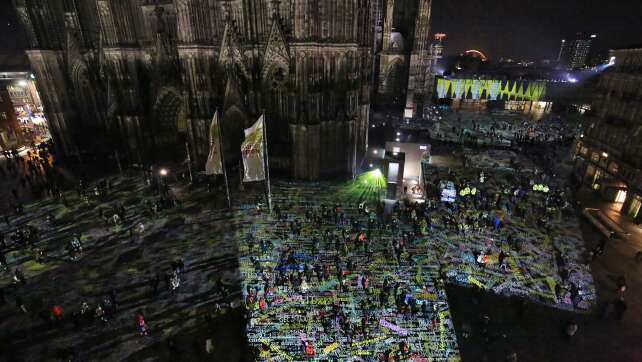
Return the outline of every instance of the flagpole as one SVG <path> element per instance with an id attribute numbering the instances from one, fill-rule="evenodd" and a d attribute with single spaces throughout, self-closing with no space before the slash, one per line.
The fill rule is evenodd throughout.
<path id="1" fill-rule="evenodd" d="M 218 132 L 218 145 L 220 152 L 221 157 L 220 158 L 221 163 L 224 177 L 226 192 L 228 207 L 228 209 L 231 209 L 231 202 L 229 188 L 227 175 L 226 170 L 226 165 L 224 157 L 224 153 L 222 144 L 221 140 L 222 138 L 222 134 L 221 119 L 219 115 L 219 120 L 217 124 Z M 218 114 L 218 109 L 216 111 Z"/>
<path id="2" fill-rule="evenodd" d="M 265 154 L 264 156 L 265 168 L 265 173 L 266 187 L 268 198 L 268 205 L 270 213 L 272 212 L 272 198 L 270 181 L 269 170 L 268 142 L 267 141 L 267 118 L 263 110 L 264 125 L 263 123 L 263 138 Z"/>
<path id="3" fill-rule="evenodd" d="M 191 163 L 191 158 L 189 145 L 188 141 L 185 142 L 187 157 L 187 161 L 188 171 L 190 183 L 191 185 L 193 182 L 193 177 Z"/>
<path id="4" fill-rule="evenodd" d="M 122 171 L 122 166 L 121 164 L 118 150 L 115 151 L 115 156 L 116 160 L 120 175 L 122 176 L 123 170 Z"/>
<path id="5" fill-rule="evenodd" d="M 243 164 L 243 160 L 239 161 L 239 168 L 240 178 L 239 187 L 239 191 L 244 191 L 244 175 L 243 171 L 244 167 Z"/>

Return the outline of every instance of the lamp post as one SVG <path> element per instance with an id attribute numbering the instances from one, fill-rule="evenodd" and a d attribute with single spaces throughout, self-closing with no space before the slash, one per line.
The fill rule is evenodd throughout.
<path id="1" fill-rule="evenodd" d="M 168 170 L 164 168 L 162 168 L 159 170 L 160 182 L 161 186 L 162 186 L 166 183 L 165 179 L 168 174 Z"/>

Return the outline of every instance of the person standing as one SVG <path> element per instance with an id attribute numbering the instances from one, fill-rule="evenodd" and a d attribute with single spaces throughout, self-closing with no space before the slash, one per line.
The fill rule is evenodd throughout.
<path id="1" fill-rule="evenodd" d="M 617 280 L 617 290 L 616 288 L 617 295 L 619 299 L 623 299 L 624 297 L 624 293 L 626 290 L 627 289 L 626 280 L 624 276 L 620 276 Z"/>
<path id="2" fill-rule="evenodd" d="M 118 304 L 116 291 L 115 289 L 111 289 L 108 294 L 107 297 L 108 300 L 111 305 L 112 309 L 115 310 L 118 308 Z"/>
<path id="3" fill-rule="evenodd" d="M 619 297 L 614 300 L 613 304 L 613 308 L 614 316 L 616 320 L 622 320 L 622 319 L 627 308 L 627 306 L 625 302 L 623 297 Z"/>
<path id="4" fill-rule="evenodd" d="M 8 265 L 5 254 L 4 253 L 1 249 L 0 252 L 0 269 L 2 269 L 6 271 L 8 271 Z"/>
<path id="5" fill-rule="evenodd" d="M 100 321 L 104 324 L 102 325 L 106 325 L 108 324 L 108 320 L 106 316 L 105 310 L 101 307 L 103 306 L 98 305 L 95 310 L 94 313 L 94 315 L 95 319 Z"/>
<path id="6" fill-rule="evenodd" d="M 149 284 L 152 289 L 152 297 L 156 297 L 158 294 L 158 290 L 160 282 L 160 277 L 158 273 L 156 273 L 153 278 L 152 277 L 149 281 Z"/>
<path id="7" fill-rule="evenodd" d="M 54 324 L 58 324 L 61 320 L 62 319 L 63 311 L 62 307 L 57 304 L 52 306 L 51 311 L 51 319 Z"/>
<path id="8" fill-rule="evenodd" d="M 136 318 L 137 325 L 138 325 L 141 336 L 147 336 L 149 332 L 148 329 L 143 313 L 139 310 L 136 314 L 135 318 Z"/>
<path id="9" fill-rule="evenodd" d="M 14 283 L 18 283 L 18 282 L 23 285 L 27 284 L 26 283 L 26 279 L 22 271 L 18 268 L 16 268 L 13 275 Z"/>
<path id="10" fill-rule="evenodd" d="M 172 293 L 173 292 L 177 291 L 176 290 L 180 285 L 180 278 L 178 272 L 174 271 L 171 276 L 170 281 L 170 285 Z"/>
<path id="11" fill-rule="evenodd" d="M 576 334 L 578 330 L 578 326 L 576 322 L 572 320 L 568 322 L 565 328 L 565 333 L 568 340 L 572 339 L 575 334 Z"/>

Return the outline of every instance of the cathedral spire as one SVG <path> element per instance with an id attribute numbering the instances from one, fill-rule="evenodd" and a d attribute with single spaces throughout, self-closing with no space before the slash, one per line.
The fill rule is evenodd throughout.
<path id="1" fill-rule="evenodd" d="M 229 20 L 226 23 L 222 42 L 219 57 L 219 66 L 225 71 L 228 76 L 241 76 L 245 79 L 251 79 L 245 60 L 244 56 L 240 49 L 238 40 L 233 26 Z"/>
<path id="2" fill-rule="evenodd" d="M 280 20 L 280 0 L 272 0 L 272 19 L 277 21 Z"/>
<path id="3" fill-rule="evenodd" d="M 284 82 L 289 74 L 290 55 L 286 40 L 281 27 L 280 21 L 278 17 L 278 11 L 275 11 L 273 16 L 272 27 L 265 51 L 263 68 L 261 73 L 264 81 L 267 81 L 274 77 L 279 78 L 278 83 Z M 278 0 L 273 2 L 278 4 Z"/>
<path id="4" fill-rule="evenodd" d="M 223 0 L 221 2 L 223 13 L 223 17 L 225 22 L 228 23 L 232 20 L 231 11 L 229 0 Z"/>

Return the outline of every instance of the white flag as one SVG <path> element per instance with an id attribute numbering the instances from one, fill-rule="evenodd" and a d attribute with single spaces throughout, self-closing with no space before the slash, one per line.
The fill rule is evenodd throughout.
<path id="1" fill-rule="evenodd" d="M 210 150 L 208 158 L 205 167 L 205 175 L 212 175 L 223 174 L 223 169 L 221 153 L 220 133 L 218 111 L 214 115 L 210 125 L 209 136 Z"/>
<path id="2" fill-rule="evenodd" d="M 264 116 L 261 116 L 257 122 L 251 127 L 245 130 L 245 140 L 241 146 L 241 150 L 244 168 L 244 182 L 249 182 L 265 180 L 264 157 Z"/>

